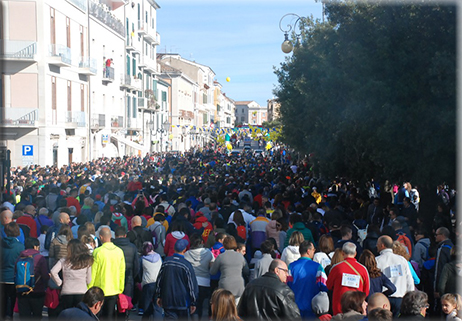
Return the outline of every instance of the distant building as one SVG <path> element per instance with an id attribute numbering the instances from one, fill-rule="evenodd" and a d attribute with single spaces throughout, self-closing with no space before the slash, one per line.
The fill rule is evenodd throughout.
<path id="1" fill-rule="evenodd" d="M 275 120 L 279 118 L 280 116 L 280 105 L 276 98 L 272 98 L 274 99 L 269 99 L 267 102 L 268 117 L 268 121 L 270 122 Z"/>
<path id="2" fill-rule="evenodd" d="M 236 120 L 236 124 L 245 125 L 262 125 L 263 122 L 267 121 L 268 117 L 267 108 L 260 106 L 257 102 L 253 101 L 236 101 L 235 103 L 236 109 L 235 114 Z"/>

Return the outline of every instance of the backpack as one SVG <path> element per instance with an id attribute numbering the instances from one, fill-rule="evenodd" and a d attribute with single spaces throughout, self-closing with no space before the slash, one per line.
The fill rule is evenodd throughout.
<path id="1" fill-rule="evenodd" d="M 362 229 L 358 228 L 353 222 L 353 226 L 357 229 L 357 234 L 361 244 L 362 247 L 363 243 L 363 242 L 367 236 L 367 230 L 368 226 L 367 224 L 366 228 Z"/>
<path id="2" fill-rule="evenodd" d="M 241 226 L 237 226 L 237 228 L 236 228 L 238 236 L 242 238 L 245 241 L 247 238 L 246 233 L 247 235 L 247 231 L 245 226 L 243 225 L 239 225 Z"/>
<path id="3" fill-rule="evenodd" d="M 212 248 L 211 249 L 212 255 L 215 257 L 213 258 L 217 258 L 220 253 L 221 255 L 221 250 L 224 249 L 224 246 L 220 246 L 222 247 L 216 249 Z"/>
<path id="4" fill-rule="evenodd" d="M 24 257 L 20 257 L 17 261 L 15 267 L 15 283 L 16 291 L 22 295 L 26 295 L 33 291 L 36 283 L 40 278 L 40 276 L 36 282 L 34 271 L 34 257 L 39 253 Z"/>
<path id="5" fill-rule="evenodd" d="M 397 233 L 397 237 L 398 236 L 397 240 L 404 245 L 407 249 L 410 256 L 412 256 L 412 245 L 409 239 L 404 232 L 401 232 Z"/>
<path id="6" fill-rule="evenodd" d="M 163 225 L 160 224 L 155 227 L 151 233 L 152 234 L 152 238 L 153 242 L 154 250 L 157 250 L 159 246 L 160 234 L 158 235 L 156 232 L 157 229 Z M 161 234 L 162 230 L 162 228 L 160 231 Z"/>
<path id="7" fill-rule="evenodd" d="M 136 237 L 135 242 L 134 240 L 134 245 L 135 245 L 139 253 L 140 252 L 141 252 L 143 244 L 143 240 L 141 235 L 137 233 L 135 229 L 132 229 Z"/>

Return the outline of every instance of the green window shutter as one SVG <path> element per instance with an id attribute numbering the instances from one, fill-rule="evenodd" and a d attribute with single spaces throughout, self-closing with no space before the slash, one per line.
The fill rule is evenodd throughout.
<path id="1" fill-rule="evenodd" d="M 131 98 L 133 99 L 133 118 L 136 118 L 137 116 L 137 110 L 136 101 L 136 97 Z"/>
<path id="2" fill-rule="evenodd" d="M 207 119 L 207 114 L 203 114 L 203 124 L 206 124 L 208 122 Z"/>
<path id="3" fill-rule="evenodd" d="M 127 58 L 126 62 L 127 60 L 127 75 L 130 75 L 130 57 L 128 54 L 126 58 Z"/>
<path id="4" fill-rule="evenodd" d="M 132 62 L 133 68 L 132 75 L 135 76 L 136 74 L 136 59 L 134 58 L 132 58 Z"/>
<path id="5" fill-rule="evenodd" d="M 157 100 L 158 97 L 156 96 L 158 95 L 157 90 L 157 84 L 158 84 L 157 80 L 153 80 L 153 93 L 156 100 Z"/>
<path id="6" fill-rule="evenodd" d="M 163 91 L 162 92 L 162 101 L 165 102 L 167 101 L 167 92 Z"/>
<path id="7" fill-rule="evenodd" d="M 130 118 L 131 110 L 131 101 L 129 96 L 126 96 L 127 102 L 127 117 Z"/>

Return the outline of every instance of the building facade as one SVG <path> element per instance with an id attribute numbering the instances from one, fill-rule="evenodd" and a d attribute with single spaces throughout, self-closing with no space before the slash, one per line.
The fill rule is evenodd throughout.
<path id="1" fill-rule="evenodd" d="M 275 98 L 267 100 L 267 104 L 268 120 L 270 122 L 275 120 L 279 118 L 280 116 L 280 105 L 276 98 L 275 100 Z"/>
<path id="2" fill-rule="evenodd" d="M 235 101 L 235 107 L 236 105 L 235 112 L 236 124 L 243 125 L 262 125 L 263 122 L 267 121 L 267 108 L 260 106 L 257 102 L 253 101 Z"/>

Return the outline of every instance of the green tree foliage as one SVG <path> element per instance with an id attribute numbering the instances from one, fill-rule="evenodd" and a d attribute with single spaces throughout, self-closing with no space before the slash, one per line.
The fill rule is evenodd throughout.
<path id="1" fill-rule="evenodd" d="M 331 1 L 326 3 L 327 22 L 321 23 L 308 18 L 302 20 L 302 43 L 275 72 L 280 85 L 274 90 L 279 99 L 284 141 L 299 151 L 313 154 L 316 170 L 326 175 L 345 175 L 358 180 L 373 178 L 401 181 L 407 178 L 420 185 L 430 186 L 443 181 L 455 182 L 456 74 L 456 10 L 455 6 L 422 2 L 418 6 L 415 2 L 399 1 L 389 5 L 379 2 Z"/>

